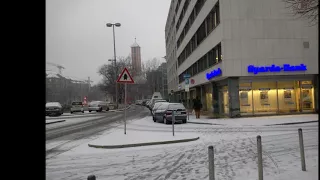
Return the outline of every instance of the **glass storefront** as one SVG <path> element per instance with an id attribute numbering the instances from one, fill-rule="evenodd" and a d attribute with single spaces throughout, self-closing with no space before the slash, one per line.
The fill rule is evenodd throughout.
<path id="1" fill-rule="evenodd" d="M 255 114 L 273 114 L 277 113 L 277 90 L 276 86 L 277 86 L 276 82 L 252 82 L 253 96 L 253 110 Z"/>
<path id="2" fill-rule="evenodd" d="M 249 115 L 256 114 L 254 115 L 265 114 L 277 114 L 275 113 L 284 114 L 304 112 L 315 112 L 314 89 L 312 81 L 293 81 L 285 81 L 263 82 L 257 82 L 239 83 L 239 91 L 240 113 L 242 115 Z M 224 112 L 228 112 L 228 108 L 226 106 L 228 98 L 228 91 L 221 91 L 225 93 L 223 93 Z"/>
<path id="3" fill-rule="evenodd" d="M 253 94 L 251 82 L 249 83 L 240 83 L 239 86 L 239 94 L 240 110 L 240 114 L 243 115 L 252 115 L 253 113 Z"/>
<path id="4" fill-rule="evenodd" d="M 278 95 L 279 109 L 279 113 L 289 113 L 298 112 L 299 110 L 299 82 L 297 81 L 278 81 Z"/>

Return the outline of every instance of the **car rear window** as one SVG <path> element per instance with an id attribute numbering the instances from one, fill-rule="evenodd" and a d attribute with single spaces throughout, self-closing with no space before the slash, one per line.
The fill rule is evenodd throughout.
<path id="1" fill-rule="evenodd" d="M 171 110 L 183 109 L 184 110 L 185 109 L 184 105 L 180 104 L 170 104 L 169 107 L 170 111 Z"/>
<path id="2" fill-rule="evenodd" d="M 82 102 L 72 102 L 72 105 L 82 105 Z"/>

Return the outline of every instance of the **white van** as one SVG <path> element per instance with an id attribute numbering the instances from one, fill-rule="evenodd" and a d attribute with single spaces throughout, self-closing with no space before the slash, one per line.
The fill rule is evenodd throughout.
<path id="1" fill-rule="evenodd" d="M 163 99 L 160 92 L 154 92 L 150 101 L 147 107 L 150 109 L 153 104 L 154 104 L 155 100 L 158 100 Z"/>

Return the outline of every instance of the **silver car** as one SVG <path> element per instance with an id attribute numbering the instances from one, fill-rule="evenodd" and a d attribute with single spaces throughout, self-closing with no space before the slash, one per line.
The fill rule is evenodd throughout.
<path id="1" fill-rule="evenodd" d="M 82 106 L 84 106 L 82 102 L 78 101 L 74 102 L 72 102 L 71 106 L 72 104 L 70 111 L 71 114 L 75 112 L 80 112 L 84 113 L 84 107 Z"/>
<path id="2" fill-rule="evenodd" d="M 166 124 L 171 124 L 172 122 L 172 113 L 174 110 L 175 122 L 179 122 L 186 123 L 187 121 L 187 114 L 186 109 L 183 104 L 179 103 L 164 103 L 160 105 L 154 113 L 155 118 L 154 122 L 162 122 Z"/>
<path id="3" fill-rule="evenodd" d="M 63 109 L 60 103 L 58 102 L 49 102 L 45 104 L 46 108 L 46 114 L 47 116 L 52 115 L 62 115 L 63 113 Z"/>
<path id="4" fill-rule="evenodd" d="M 93 101 L 89 103 L 88 108 L 89 112 L 94 111 L 98 112 L 102 112 L 103 110 L 108 111 L 109 111 L 109 107 L 107 103 L 108 102 L 100 101 Z"/>

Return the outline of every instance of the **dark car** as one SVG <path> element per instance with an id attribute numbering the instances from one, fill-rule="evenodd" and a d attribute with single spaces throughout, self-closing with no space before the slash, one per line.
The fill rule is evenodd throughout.
<path id="1" fill-rule="evenodd" d="M 145 99 L 143 100 L 141 105 L 146 106 L 146 104 L 149 100 L 150 99 Z"/>
<path id="2" fill-rule="evenodd" d="M 169 102 L 156 102 L 153 107 L 151 111 L 151 114 L 153 118 L 154 121 L 155 119 L 155 112 L 158 108 L 158 106 L 159 108 L 162 104 L 167 103 Z"/>
<path id="3" fill-rule="evenodd" d="M 46 104 L 46 116 L 58 115 L 62 115 L 63 114 L 63 110 L 62 105 L 58 102 L 49 102 L 47 103 Z"/>
<path id="4" fill-rule="evenodd" d="M 166 124 L 171 124 L 172 122 L 172 114 L 174 110 L 175 122 L 179 122 L 186 123 L 187 121 L 187 116 L 186 109 L 183 104 L 179 103 L 163 103 L 155 110 L 154 115 L 155 117 L 154 122 L 162 122 Z"/>

